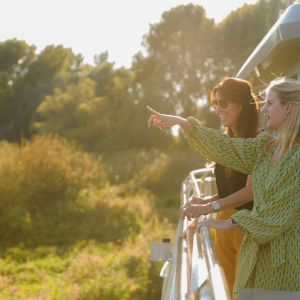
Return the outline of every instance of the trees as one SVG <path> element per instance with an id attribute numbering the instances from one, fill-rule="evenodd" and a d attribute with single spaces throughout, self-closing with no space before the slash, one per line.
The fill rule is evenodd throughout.
<path id="1" fill-rule="evenodd" d="M 219 63 L 218 50 L 215 46 L 217 41 L 217 31 L 213 20 L 206 17 L 203 7 L 190 4 L 186 6 L 179 6 L 163 13 L 162 18 L 160 23 L 151 25 L 149 33 L 144 36 L 143 43 L 147 52 L 146 56 L 139 53 L 134 57 L 132 69 L 136 75 L 136 83 L 141 84 L 141 88 L 149 104 L 168 113 L 174 113 L 187 115 L 195 115 L 199 117 L 200 113 L 199 107 L 207 102 L 207 96 L 208 92 L 218 80 L 218 73 Z M 208 120 L 203 113 L 202 119 Z"/>
<path id="2" fill-rule="evenodd" d="M 75 56 L 71 49 L 66 49 L 61 46 L 47 46 L 38 56 L 35 52 L 35 46 L 30 46 L 23 41 L 14 39 L 0 43 L 0 87 L 1 99 L 0 104 L 1 108 L 0 117 L 0 138 L 20 143 L 21 135 L 24 135 L 28 139 L 31 135 L 29 128 L 32 116 L 36 109 L 43 100 L 45 95 L 53 93 L 53 88 L 58 84 L 58 75 L 65 72 L 69 73 L 69 79 L 77 76 L 81 69 L 82 59 L 81 55 Z"/>
<path id="3" fill-rule="evenodd" d="M 206 17 L 203 7 L 191 4 L 179 6 L 163 13 L 160 23 L 150 25 L 150 30 L 143 38 L 146 54 L 138 53 L 134 56 L 131 69 L 114 69 L 114 63 L 108 62 L 108 51 L 95 56 L 95 66 L 83 65 L 83 57 L 62 46 L 48 46 L 39 54 L 35 54 L 35 47 L 27 45 L 24 41 L 9 40 L 0 44 L 0 138 L 18 142 L 22 134 L 28 139 L 33 132 L 56 132 L 70 139 L 74 139 L 87 151 L 107 152 L 133 148 L 168 148 L 173 139 L 169 129 L 163 129 L 163 134 L 156 130 L 148 130 L 145 121 L 148 117 L 147 104 L 166 113 L 182 115 L 186 117 L 192 115 L 202 120 L 207 126 L 219 128 L 219 121 L 215 114 L 211 112 L 209 102 L 210 91 L 218 82 L 221 77 L 235 75 L 243 63 L 278 18 L 280 14 L 293 0 L 261 0 L 253 5 L 245 5 L 233 12 L 219 24 L 215 24 L 213 20 Z"/>
<path id="4" fill-rule="evenodd" d="M 24 79 L 28 71 L 28 67 L 35 58 L 35 47 L 27 45 L 24 41 L 20 41 L 13 39 L 0 44 L 0 91 L 1 95 L 0 110 L 0 134 L 1 138 L 9 139 L 10 137 L 15 140 L 18 128 L 20 128 L 20 122 L 19 115 L 20 109 L 18 103 L 21 102 L 17 99 L 22 92 L 19 90 L 24 90 L 26 83 Z"/>

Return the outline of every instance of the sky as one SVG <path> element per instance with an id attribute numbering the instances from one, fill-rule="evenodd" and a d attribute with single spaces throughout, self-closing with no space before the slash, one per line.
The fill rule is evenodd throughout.
<path id="1" fill-rule="evenodd" d="M 37 48 L 37 54 L 48 45 L 62 45 L 67 48 L 71 48 L 75 54 L 81 53 L 84 57 L 84 63 L 93 64 L 95 54 L 99 54 L 105 51 L 109 53 L 109 61 L 114 61 L 116 68 L 123 66 L 128 68 L 131 66 L 132 58 L 138 51 L 143 51 L 141 44 L 143 35 L 149 31 L 149 24 L 158 23 L 163 12 L 179 5 L 186 5 L 190 3 L 203 6 L 209 18 L 213 18 L 217 23 L 221 21 L 232 11 L 246 4 L 254 4 L 258 0 L 200 0 L 196 1 L 188 0 L 77 0 L 0 0 L 0 42 L 10 39 L 24 40 L 30 45 L 34 44 Z"/>

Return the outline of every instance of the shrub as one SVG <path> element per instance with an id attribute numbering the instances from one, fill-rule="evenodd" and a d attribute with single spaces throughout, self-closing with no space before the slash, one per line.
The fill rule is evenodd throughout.
<path id="1" fill-rule="evenodd" d="M 167 197 L 180 195 L 181 183 L 192 170 L 204 168 L 205 163 L 205 159 L 201 157 L 190 149 L 169 152 L 171 151 L 165 151 L 156 150 L 148 151 L 140 150 L 142 151 L 133 150 L 109 155 L 105 157 L 104 163 L 107 165 L 109 181 L 113 184 L 121 184 L 125 183 L 128 189 L 131 187 L 135 191 L 141 188 L 147 189 L 156 195 Z"/>
<path id="2" fill-rule="evenodd" d="M 79 150 L 74 143 L 68 143 L 65 139 L 49 134 L 41 136 L 34 136 L 31 142 L 23 141 L 21 147 L 12 144 L 0 146 L 0 211 L 1 215 L 0 224 L 0 240 L 2 245 L 13 245 L 20 242 L 33 244 L 41 239 L 52 243 L 51 237 L 47 236 L 56 228 L 63 225 L 65 216 L 67 215 L 81 190 L 92 188 L 98 189 L 106 185 L 106 172 L 99 158 L 95 159 L 90 155 Z M 63 236 L 61 240 L 67 239 Z"/>

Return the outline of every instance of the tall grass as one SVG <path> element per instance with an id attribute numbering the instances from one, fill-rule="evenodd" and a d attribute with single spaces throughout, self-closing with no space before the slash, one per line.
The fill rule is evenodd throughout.
<path id="1" fill-rule="evenodd" d="M 96 207 L 95 203 L 103 201 L 110 204 L 110 211 L 101 214 L 97 210 L 94 216 L 98 218 L 99 235 L 96 239 L 82 238 L 68 246 L 61 246 L 57 245 L 47 246 L 26 247 L 26 245 L 20 245 L 3 249 L 1 253 L 0 268 L 1 277 L 0 284 L 0 299 L 6 300 L 15 299 L 52 299 L 58 300 L 68 299 L 77 300 L 88 299 L 107 300 L 126 299 L 147 300 L 160 298 L 162 280 L 158 276 L 162 263 L 150 263 L 150 242 L 158 242 L 164 237 L 170 237 L 174 235 L 175 225 L 165 220 L 159 220 L 152 205 L 154 198 L 150 195 L 141 195 L 134 197 L 119 197 L 115 193 L 119 191 L 108 186 L 102 190 L 102 194 L 85 194 L 84 199 L 88 200 L 87 207 Z M 76 226 L 89 226 L 89 219 Z"/>

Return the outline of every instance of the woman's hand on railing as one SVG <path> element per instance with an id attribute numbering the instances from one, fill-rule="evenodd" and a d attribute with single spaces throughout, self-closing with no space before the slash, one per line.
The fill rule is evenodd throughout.
<path id="1" fill-rule="evenodd" d="M 202 215 L 206 215 L 214 212 L 214 211 L 210 203 L 203 205 L 188 204 L 190 205 L 183 211 L 182 215 L 182 219 L 183 221 L 186 216 L 189 221 L 193 218 L 196 218 Z"/>
<path id="2" fill-rule="evenodd" d="M 161 127 L 171 127 L 175 125 L 179 125 L 184 131 L 188 131 L 191 127 L 191 123 L 187 120 L 183 118 L 176 116 L 161 114 L 152 109 L 148 106 L 147 107 L 148 111 L 153 114 L 149 117 L 148 123 L 148 127 L 150 127 L 153 121 L 153 126 L 157 127 L 161 129 Z"/>
<path id="3" fill-rule="evenodd" d="M 234 228 L 232 224 L 230 219 L 228 220 L 222 220 L 208 219 L 199 220 L 199 222 L 197 228 L 197 230 L 200 234 L 201 227 L 206 226 L 213 228 L 217 230 L 225 231 Z"/>
<path id="4" fill-rule="evenodd" d="M 196 197 L 194 196 L 190 202 L 189 201 L 188 205 L 194 204 L 195 205 L 205 205 L 210 203 L 214 201 L 213 199 L 215 198 L 213 197 L 206 199 L 200 197 Z"/>

